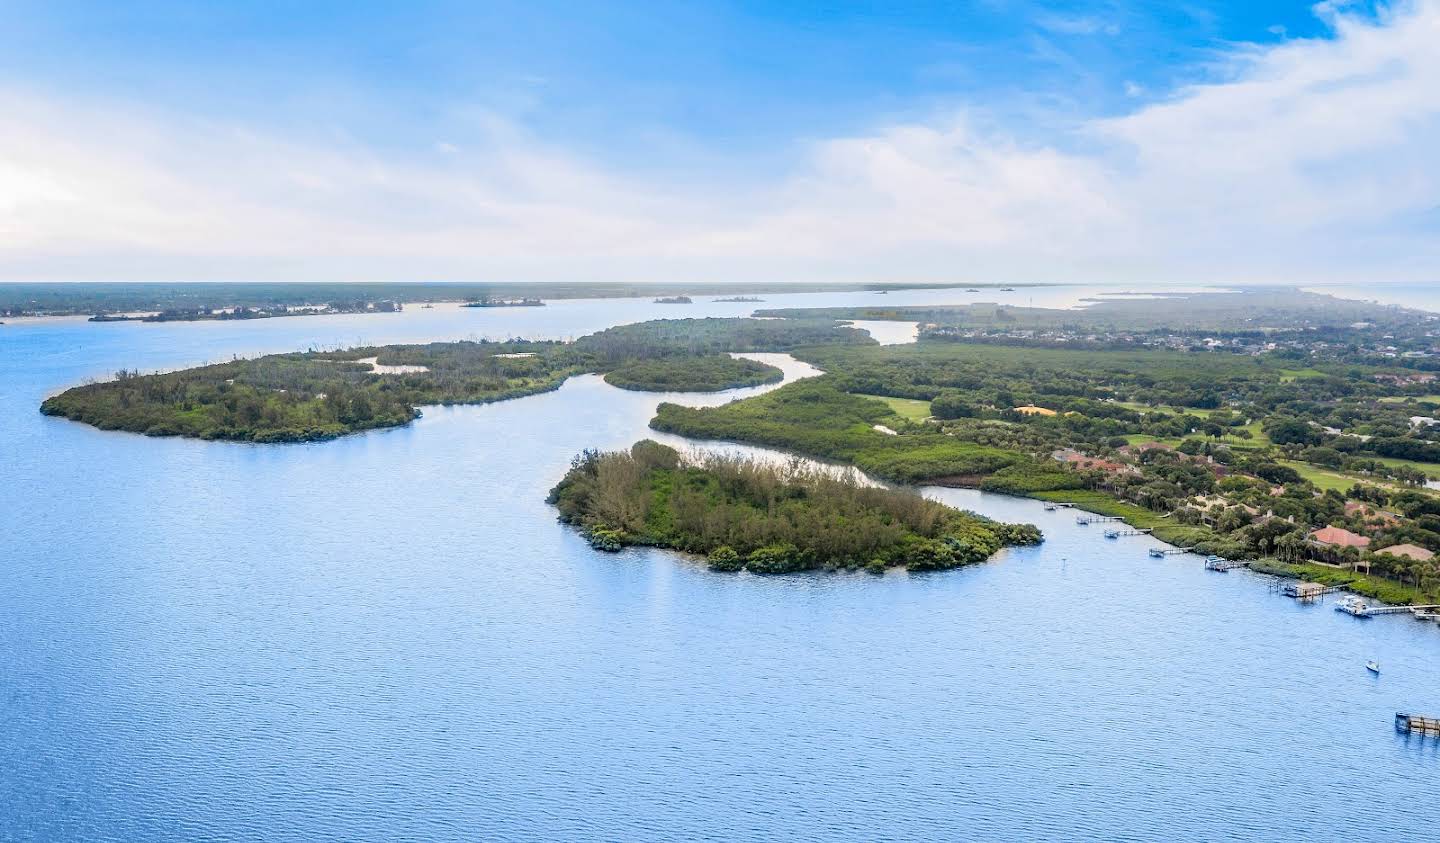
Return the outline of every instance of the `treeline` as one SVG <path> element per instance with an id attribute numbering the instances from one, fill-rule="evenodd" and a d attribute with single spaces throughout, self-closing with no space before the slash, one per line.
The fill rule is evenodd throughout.
<path id="1" fill-rule="evenodd" d="M 402 425 L 417 417 L 420 404 L 477 403 L 511 398 L 556 388 L 570 375 L 583 371 L 583 362 L 566 346 L 548 343 L 492 343 L 460 342 L 273 355 L 162 374 L 118 373 L 116 380 L 76 387 L 44 401 L 40 411 L 100 427 L 161 436 L 175 435 L 234 441 L 289 442 L 324 440 L 351 432 Z M 406 374 L 378 374 L 359 360 L 374 357 L 383 365 L 427 366 L 428 371 Z"/>
<path id="2" fill-rule="evenodd" d="M 624 389 L 658 392 L 710 392 L 777 382 L 784 377 L 781 369 L 758 361 L 721 354 L 686 355 L 639 361 L 621 366 L 604 375 L 606 382 Z"/>
<path id="3" fill-rule="evenodd" d="M 866 334 L 828 322 L 735 319 L 652 321 L 603 332 L 575 342 L 450 342 L 271 355 L 161 374 L 120 373 L 115 380 L 76 387 L 43 402 L 41 412 L 111 429 L 155 435 L 258 442 L 294 442 L 322 440 L 353 432 L 405 424 L 417 416 L 420 405 L 477 403 L 509 399 L 557 388 L 567 377 L 584 372 L 612 373 L 611 383 L 631 389 L 707 391 L 772 382 L 783 376 L 779 369 L 753 361 L 732 359 L 722 352 L 777 351 L 820 343 L 873 342 Z M 373 357 L 383 366 L 419 366 L 426 371 L 384 374 L 356 361 Z"/>
<path id="4" fill-rule="evenodd" d="M 646 439 L 627 452 L 583 452 L 548 498 L 565 522 L 581 527 L 594 547 L 615 551 L 626 545 L 651 545 L 707 555 L 712 569 L 770 574 L 819 568 L 836 569 L 866 568 L 879 573 L 894 565 L 919 570 L 941 569 L 982 562 L 1004 546 L 1040 543 L 1042 535 L 1033 525 L 1004 524 L 925 499 L 914 493 L 864 485 L 855 479 L 808 467 L 797 460 L 781 466 L 729 455 L 707 454 L 687 464 L 675 450 Z"/>
<path id="5" fill-rule="evenodd" d="M 744 318 L 704 318 L 698 319 L 655 320 L 610 328 L 576 340 L 577 347 L 603 361 L 638 360 L 685 354 L 712 354 L 728 352 L 783 352 L 806 346 L 833 345 L 876 345 L 868 333 L 828 320 L 803 319 L 789 320 L 771 320 Z"/>

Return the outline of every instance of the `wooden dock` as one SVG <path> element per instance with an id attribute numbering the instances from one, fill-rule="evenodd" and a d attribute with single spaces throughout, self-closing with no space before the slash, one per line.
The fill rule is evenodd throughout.
<path id="1" fill-rule="evenodd" d="M 1205 568 L 1212 571 L 1227 572 L 1235 569 L 1247 567 L 1250 563 L 1246 561 L 1230 560 L 1215 556 L 1210 556 L 1205 563 Z"/>
<path id="2" fill-rule="evenodd" d="M 1123 518 L 1116 516 L 1084 515 L 1076 517 L 1076 525 L 1086 525 L 1096 523 L 1107 523 L 1122 522 Z"/>
<path id="3" fill-rule="evenodd" d="M 1126 536 L 1148 535 L 1152 533 L 1153 529 L 1109 529 L 1104 532 L 1105 539 L 1113 539 Z"/>
<path id="4" fill-rule="evenodd" d="M 1416 733 L 1440 737 L 1440 718 L 1427 717 L 1398 713 L 1395 716 L 1395 730 L 1407 733 Z"/>
<path id="5" fill-rule="evenodd" d="M 1285 584 L 1281 590 L 1287 596 L 1303 600 L 1312 599 L 1343 590 L 1345 585 L 1325 585 L 1318 583 L 1298 581 Z"/>
<path id="6" fill-rule="evenodd" d="M 1365 613 L 1370 616 L 1378 615 L 1399 614 L 1408 613 L 1415 614 L 1421 611 L 1427 611 L 1436 609 L 1440 607 L 1435 605 L 1417 606 L 1400 605 L 1400 606 L 1367 606 L 1365 608 Z"/>
<path id="7" fill-rule="evenodd" d="M 1382 615 L 1403 614 L 1409 613 L 1419 618 L 1422 613 L 1428 613 L 1440 608 L 1440 605 L 1432 605 L 1412 606 L 1404 605 L 1382 606 L 1373 606 L 1362 600 L 1357 599 L 1349 601 L 1342 601 L 1337 605 L 1336 609 L 1358 618 L 1368 618 Z"/>
<path id="8" fill-rule="evenodd" d="M 1072 503 L 1052 503 L 1045 506 L 1045 511 L 1055 511 L 1059 509 L 1072 508 L 1076 505 Z"/>
<path id="9" fill-rule="evenodd" d="M 1193 548 L 1150 548 L 1149 555 L 1156 558 L 1161 558 L 1171 555 L 1184 554 L 1193 552 Z"/>

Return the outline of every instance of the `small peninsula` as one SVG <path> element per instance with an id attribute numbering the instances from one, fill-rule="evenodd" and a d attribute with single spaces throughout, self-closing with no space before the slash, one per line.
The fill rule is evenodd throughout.
<path id="1" fill-rule="evenodd" d="M 712 570 L 774 574 L 813 569 L 866 569 L 879 574 L 896 565 L 915 571 L 946 569 L 982 562 L 1004 547 L 1039 544 L 1044 538 L 1034 525 L 1002 523 L 926 499 L 913 492 L 866 485 L 852 475 L 838 475 L 797 461 L 778 465 L 726 454 L 706 454 L 685 460 L 672 448 L 644 439 L 626 452 L 584 452 L 548 497 L 564 522 L 579 526 L 594 547 L 615 552 L 628 545 L 656 546 L 707 555 Z"/>

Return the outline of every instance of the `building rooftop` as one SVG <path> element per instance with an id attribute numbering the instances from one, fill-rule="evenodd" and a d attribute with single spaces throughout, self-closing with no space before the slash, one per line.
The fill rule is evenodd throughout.
<path id="1" fill-rule="evenodd" d="M 1322 543 L 1345 547 L 1366 548 L 1370 543 L 1370 539 L 1345 529 L 1333 526 L 1328 526 L 1311 533 L 1311 538 Z"/>

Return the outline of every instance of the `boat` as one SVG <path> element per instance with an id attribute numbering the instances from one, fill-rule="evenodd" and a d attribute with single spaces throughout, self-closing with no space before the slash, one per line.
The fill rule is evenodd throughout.
<path id="1" fill-rule="evenodd" d="M 1057 507 L 1052 504 L 1048 504 L 1043 508 L 1047 511 L 1056 511 Z"/>
<path id="2" fill-rule="evenodd" d="M 976 293 L 980 292 L 979 289 L 975 288 L 970 288 L 965 291 L 968 293 Z"/>
<path id="3" fill-rule="evenodd" d="M 1380 668 L 1377 662 L 1373 660 L 1368 660 L 1365 665 L 1367 670 L 1378 675 L 1380 672 Z"/>
<path id="4" fill-rule="evenodd" d="M 1348 596 L 1338 601 L 1334 610 L 1349 614 L 1356 617 L 1369 617 L 1369 607 L 1364 601 L 1357 597 L 1353 596 Z"/>
<path id="5" fill-rule="evenodd" d="M 1152 548 L 1148 551 L 1150 556 L 1156 558 L 1162 558 L 1166 555 L 1164 550 L 1160 548 Z"/>
<path id="6" fill-rule="evenodd" d="M 1119 531 L 1115 529 L 1109 529 L 1104 531 L 1105 538 L 1110 539 L 1115 539 L 1119 537 Z"/>

